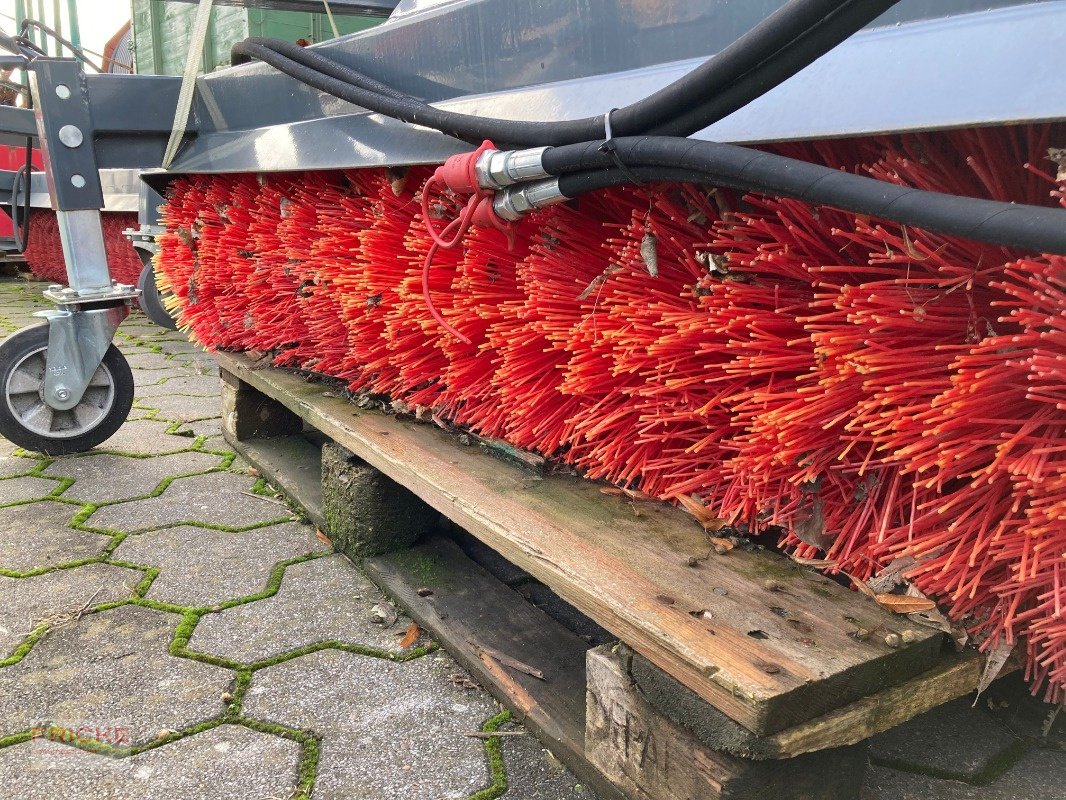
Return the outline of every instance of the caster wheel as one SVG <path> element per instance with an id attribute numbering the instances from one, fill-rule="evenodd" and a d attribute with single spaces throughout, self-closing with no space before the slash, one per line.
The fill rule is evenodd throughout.
<path id="1" fill-rule="evenodd" d="M 176 322 L 164 305 L 162 293 L 158 289 L 156 282 L 150 254 L 142 253 L 142 259 L 145 263 L 138 281 L 138 288 L 141 292 L 139 303 L 142 310 L 155 324 L 170 330 L 176 330 L 178 326 Z"/>
<path id="2" fill-rule="evenodd" d="M 133 375 L 123 355 L 111 344 L 78 405 L 67 411 L 53 409 L 42 400 L 49 330 L 47 325 L 39 325 L 19 331 L 0 344 L 0 435 L 24 449 L 49 455 L 62 455 L 86 451 L 103 442 L 115 433 L 128 417 L 134 395 Z"/>

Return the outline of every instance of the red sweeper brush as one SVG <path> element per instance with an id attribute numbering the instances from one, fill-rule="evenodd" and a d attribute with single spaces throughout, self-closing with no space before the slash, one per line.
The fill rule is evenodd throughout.
<path id="1" fill-rule="evenodd" d="M 189 176 L 171 186 L 157 266 L 180 322 L 207 346 L 271 352 L 279 363 L 339 377 L 355 391 L 378 393 L 580 468 L 584 473 L 667 499 L 696 495 L 726 522 L 751 531 L 780 530 L 785 548 L 861 579 L 894 562 L 910 564 L 908 579 L 937 600 L 986 647 L 1025 641 L 1031 679 L 1055 702 L 1066 696 L 1066 259 L 983 245 L 798 201 L 663 184 L 609 190 L 544 209 L 511 230 L 464 225 L 482 199 L 475 190 L 453 194 L 418 169 L 405 174 L 374 171 L 278 177 Z M 1062 141 L 1059 127 L 1040 125 L 778 146 L 779 152 L 908 186 L 1032 204 L 1055 205 L 1063 190 L 1045 169 L 1048 146 Z"/>

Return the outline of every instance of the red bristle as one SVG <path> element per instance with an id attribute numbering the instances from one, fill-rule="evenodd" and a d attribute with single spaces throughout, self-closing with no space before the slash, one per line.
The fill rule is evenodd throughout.
<path id="1" fill-rule="evenodd" d="M 56 214 L 52 210 L 36 209 L 31 212 L 28 244 L 23 256 L 34 275 L 41 279 L 54 283 L 67 284 L 66 269 Z M 103 212 L 101 216 L 104 243 L 111 277 L 118 282 L 136 286 L 142 267 L 141 261 L 130 241 L 122 234 L 125 230 L 138 227 L 136 214 L 109 212 Z"/>

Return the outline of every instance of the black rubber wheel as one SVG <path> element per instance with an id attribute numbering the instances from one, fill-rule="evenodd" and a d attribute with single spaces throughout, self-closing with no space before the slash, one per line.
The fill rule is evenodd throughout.
<path id="1" fill-rule="evenodd" d="M 178 326 L 175 320 L 165 306 L 162 293 L 158 289 L 151 261 L 151 254 L 144 251 L 138 250 L 144 264 L 138 282 L 138 288 L 141 293 L 139 303 L 142 310 L 155 324 L 170 330 L 176 330 Z"/>
<path id="2" fill-rule="evenodd" d="M 122 353 L 111 344 L 77 407 L 67 411 L 54 410 L 42 398 L 49 330 L 46 323 L 22 330 L 0 343 L 0 435 L 24 449 L 49 455 L 64 455 L 86 451 L 109 439 L 127 419 L 134 396 L 134 383 L 131 370 Z"/>

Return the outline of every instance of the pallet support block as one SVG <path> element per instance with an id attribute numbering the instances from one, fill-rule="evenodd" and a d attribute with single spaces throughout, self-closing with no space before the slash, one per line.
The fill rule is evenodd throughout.
<path id="1" fill-rule="evenodd" d="M 645 698 L 631 674 L 630 656 L 624 647 L 611 648 L 606 646 L 589 650 L 586 657 L 587 691 L 585 757 L 632 800 L 751 800 L 854 800 L 859 794 L 867 762 L 865 745 L 858 745 L 833 749 L 785 760 L 757 761 L 740 758 L 704 745 L 692 732 L 678 725 L 657 710 Z"/>
<path id="2" fill-rule="evenodd" d="M 328 531 L 336 549 L 354 559 L 376 555 L 410 546 L 436 526 L 439 520 L 439 514 L 408 490 L 362 460 L 345 448 L 334 443 L 326 443 L 322 450 L 322 493 L 323 511 Z"/>
<path id="3" fill-rule="evenodd" d="M 243 441 L 258 438 L 268 438 L 298 434 L 303 430 L 303 420 L 282 404 L 260 392 L 224 368 L 221 372 L 222 379 L 221 392 L 222 425 L 224 436 L 232 441 Z"/>

